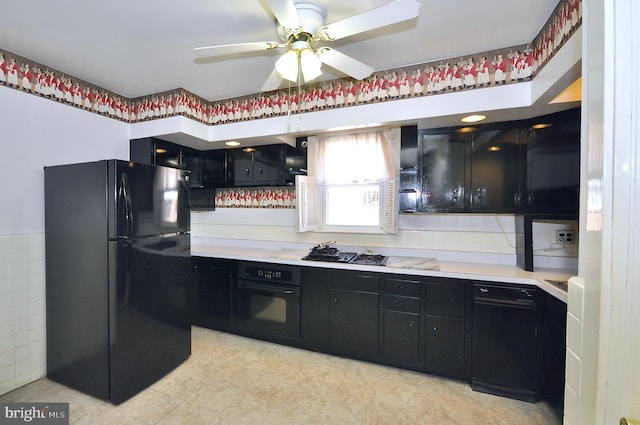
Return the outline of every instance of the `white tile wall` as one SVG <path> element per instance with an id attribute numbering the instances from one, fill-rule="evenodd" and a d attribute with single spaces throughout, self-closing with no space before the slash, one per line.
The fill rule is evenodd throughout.
<path id="1" fill-rule="evenodd" d="M 566 364 L 565 387 L 571 391 L 565 391 L 565 402 L 570 402 L 571 397 L 579 399 L 581 386 L 581 364 L 583 352 L 583 337 L 582 333 L 583 329 L 584 289 L 584 280 L 579 277 L 572 277 L 568 283 L 568 304 L 567 323 Z"/>
<path id="2" fill-rule="evenodd" d="M 400 216 L 399 233 L 391 235 L 312 233 L 297 233 L 295 225 L 296 221 L 295 211 L 289 210 L 231 209 L 219 209 L 212 212 L 192 213 L 192 235 L 196 237 L 207 237 L 227 239 L 238 239 L 293 243 L 303 243 L 314 244 L 324 240 L 338 241 L 338 245 L 347 245 L 377 248 L 400 248 L 478 253 L 501 254 L 514 256 L 515 265 L 515 222 L 513 216 L 480 215 L 459 215 L 455 214 Z"/>
<path id="3" fill-rule="evenodd" d="M 44 234 L 27 234 L 0 235 L 0 395 L 46 375 L 45 316 Z"/>
<path id="4" fill-rule="evenodd" d="M 382 249 L 397 249 L 401 248 L 437 251 L 441 259 L 450 253 L 455 257 L 464 254 L 471 255 L 461 261 L 488 261 L 486 255 L 495 258 L 488 260 L 493 263 L 515 265 L 515 220 L 513 215 L 447 214 L 404 214 L 399 216 L 399 232 L 395 235 L 380 235 L 313 233 L 297 233 L 295 225 L 296 221 L 296 211 L 288 209 L 262 209 L 222 208 L 212 212 L 200 212 L 192 213 L 192 234 L 196 237 L 290 243 L 314 244 L 324 240 L 337 241 L 338 245 L 371 247 L 372 252 Z M 534 268 L 577 269 L 577 247 L 544 249 L 550 248 L 555 241 L 555 232 L 544 231 L 534 242 Z M 559 223 L 552 223 L 549 228 L 554 229 L 558 227 Z"/>

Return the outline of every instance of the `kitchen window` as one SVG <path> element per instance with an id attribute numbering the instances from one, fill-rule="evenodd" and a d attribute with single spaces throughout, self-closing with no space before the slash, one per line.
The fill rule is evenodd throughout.
<path id="1" fill-rule="evenodd" d="M 308 176 L 298 176 L 296 181 L 298 217 L 298 232 L 308 231 L 346 233 L 396 233 L 397 210 L 395 184 L 399 166 L 400 141 L 399 128 L 386 131 L 380 131 L 324 137 L 309 137 L 308 142 Z"/>

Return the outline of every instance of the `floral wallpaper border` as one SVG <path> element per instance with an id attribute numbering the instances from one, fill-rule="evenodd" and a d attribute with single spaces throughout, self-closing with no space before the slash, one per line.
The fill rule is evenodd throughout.
<path id="1" fill-rule="evenodd" d="M 133 123 L 179 115 L 210 125 L 215 125 L 332 108 L 348 107 L 372 102 L 391 101 L 410 97 L 435 95 L 456 91 L 477 89 L 496 85 L 516 83 L 530 80 L 537 74 L 580 26 L 582 22 L 582 0 L 562 0 L 534 40 L 528 44 L 427 63 L 377 72 L 365 80 L 341 79 L 306 85 L 293 92 L 281 90 L 210 102 L 181 88 L 131 99 L 122 96 L 41 64 L 0 49 L 0 84 L 118 120 Z"/>
<path id="2" fill-rule="evenodd" d="M 237 188 L 222 188 L 216 189 L 215 198 L 215 208 L 286 208 L 291 209 L 295 208 L 296 200 L 295 188 L 292 186 L 279 186 L 277 187 L 259 187 Z"/>

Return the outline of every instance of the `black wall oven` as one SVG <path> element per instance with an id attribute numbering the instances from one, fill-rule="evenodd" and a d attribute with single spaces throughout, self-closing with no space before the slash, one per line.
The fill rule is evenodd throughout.
<path id="1" fill-rule="evenodd" d="M 240 331 L 246 331 L 264 336 L 296 340 L 300 338 L 300 268 L 295 266 L 277 265 L 266 263 L 240 262 L 238 266 L 237 295 L 237 310 L 238 320 L 237 324 Z"/>

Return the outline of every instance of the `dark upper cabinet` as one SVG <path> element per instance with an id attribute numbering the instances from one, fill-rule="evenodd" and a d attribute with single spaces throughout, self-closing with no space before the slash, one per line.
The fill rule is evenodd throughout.
<path id="1" fill-rule="evenodd" d="M 198 150 L 179 145 L 174 143 L 154 138 L 130 139 L 130 160 L 137 163 L 150 164 L 182 169 L 186 172 L 187 179 L 189 188 L 197 188 L 202 187 L 203 182 L 202 178 L 203 166 L 202 152 Z"/>
<path id="2" fill-rule="evenodd" d="M 227 150 L 213 150 L 203 152 L 202 159 L 202 180 L 204 188 L 219 187 L 227 186 Z"/>
<path id="3" fill-rule="evenodd" d="M 522 213 L 526 214 L 575 216 L 578 212 L 580 156 L 580 108 L 528 120 L 461 127 L 417 130 L 417 142 L 407 137 L 402 139 L 400 182 L 400 212 L 430 213 L 435 212 Z M 416 158 L 415 164 L 409 160 L 413 154 Z"/>
<path id="4" fill-rule="evenodd" d="M 541 117 L 531 121 L 527 144 L 527 168 L 526 212 L 548 214 L 563 214 L 576 215 L 578 210 L 579 198 L 580 164 L 580 107 L 568 111 Z"/>
<path id="5" fill-rule="evenodd" d="M 515 212 L 521 197 L 521 163 L 523 139 L 522 130 L 503 126 L 472 127 L 431 130 L 420 130 L 418 134 L 418 167 L 420 178 L 419 193 L 416 197 L 415 212 Z"/>
<path id="6" fill-rule="evenodd" d="M 517 128 L 499 127 L 479 128 L 471 133 L 470 176 L 470 185 L 467 200 L 471 211 L 478 212 L 515 212 L 520 206 L 522 195 L 522 163 L 525 134 L 524 130 Z"/>
<path id="7" fill-rule="evenodd" d="M 275 184 L 284 183 L 284 152 L 280 146 L 266 146 L 255 148 L 234 150 L 229 153 L 232 173 L 232 181 L 235 186 L 250 185 Z"/>
<path id="8" fill-rule="evenodd" d="M 306 154 L 288 145 L 273 145 L 258 146 L 253 148 L 228 150 L 227 156 L 227 181 L 233 186 L 289 185 L 294 183 L 294 178 L 297 173 L 303 172 L 306 162 Z"/>
<path id="9" fill-rule="evenodd" d="M 418 166 L 421 182 L 420 193 L 416 201 L 416 211 L 420 212 L 457 211 L 465 211 L 465 197 L 467 189 L 468 163 L 468 156 L 467 152 L 470 142 L 468 134 L 455 131 L 434 132 L 420 131 L 418 141 L 418 151 L 419 159 Z"/>
<path id="10" fill-rule="evenodd" d="M 213 189 L 222 187 L 243 186 L 281 186 L 294 184 L 296 174 L 306 174 L 306 151 L 284 144 L 268 145 L 242 149 L 227 149 L 202 151 L 154 138 L 144 138 L 130 140 L 130 160 L 134 162 L 166 166 L 183 169 L 188 172 L 189 188 L 207 190 L 200 191 L 210 199 L 213 195 Z"/>

